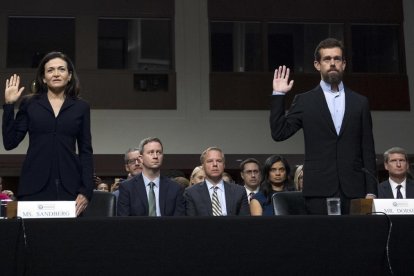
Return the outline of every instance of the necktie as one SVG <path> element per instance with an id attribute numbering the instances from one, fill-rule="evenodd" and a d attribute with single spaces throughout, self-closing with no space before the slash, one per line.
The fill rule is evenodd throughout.
<path id="1" fill-rule="evenodd" d="M 217 191 L 218 187 L 217 186 L 213 188 L 214 190 L 212 197 L 212 208 L 213 216 L 221 216 L 222 214 L 222 212 L 220 202 L 218 198 Z"/>
<path id="2" fill-rule="evenodd" d="M 397 199 L 403 199 L 403 198 L 402 194 L 400 190 L 402 186 L 402 185 L 398 185 L 397 188 Z"/>
<path id="3" fill-rule="evenodd" d="M 150 216 L 156 216 L 156 203 L 155 199 L 154 186 L 155 184 L 152 182 L 151 182 L 148 184 L 150 188 L 149 190 L 148 197 L 149 215 Z"/>

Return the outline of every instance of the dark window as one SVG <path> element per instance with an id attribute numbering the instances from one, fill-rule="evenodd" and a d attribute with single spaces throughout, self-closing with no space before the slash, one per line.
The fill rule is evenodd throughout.
<path id="1" fill-rule="evenodd" d="M 263 53 L 262 40 L 261 23 L 233 22 L 222 22 L 216 21 L 210 24 L 211 61 L 211 70 L 214 72 L 226 72 L 263 71 Z"/>
<path id="2" fill-rule="evenodd" d="M 352 68 L 348 68 L 349 72 L 364 73 L 399 73 L 403 70 L 400 63 L 399 25 L 381 25 L 355 24 L 351 25 L 351 45 L 347 45 L 344 39 L 344 24 L 300 23 L 268 23 L 246 22 L 230 22 L 212 21 L 210 25 L 211 60 L 211 72 L 230 72 L 273 71 L 278 65 L 285 65 L 298 73 L 311 73 L 315 72 L 313 64 L 314 50 L 317 44 L 325 38 L 332 37 L 343 41 L 347 50 L 346 59 L 351 61 Z M 262 27 L 265 23 L 267 27 L 266 40 L 262 38 Z M 263 57 L 267 60 L 267 68 L 264 68 Z M 262 41 L 267 41 L 267 47 L 263 46 Z"/>
<path id="3" fill-rule="evenodd" d="M 289 23 L 269 23 L 268 34 L 268 57 L 269 71 L 273 71 L 278 65 L 285 65 L 297 72 L 302 73 L 310 73 L 315 72 L 313 65 L 314 50 L 317 44 L 322 40 L 328 37 L 334 37 L 340 40 L 343 40 L 343 24 L 319 24 Z"/>
<path id="4" fill-rule="evenodd" d="M 37 67 L 44 55 L 52 51 L 60 51 L 65 53 L 73 60 L 75 60 L 75 22 L 74 18 L 49 18 L 27 17 L 9 17 L 8 22 L 8 36 L 7 67 L 12 68 L 30 68 Z"/>
<path id="5" fill-rule="evenodd" d="M 256 71 L 261 72 L 268 71 L 272 71 L 279 65 L 285 65 L 297 72 L 314 72 L 313 63 L 313 51 L 318 42 L 328 37 L 333 37 L 343 40 L 344 29 L 343 24 L 315 24 L 293 23 L 270 23 L 248 22 L 228 22 L 212 21 L 210 25 L 211 61 L 211 72 L 249 72 Z M 262 31 L 265 23 L 267 32 L 265 35 Z M 264 56 L 267 61 L 266 69 L 263 62 Z M 267 47 L 264 47 L 262 41 L 267 41 Z M 263 36 L 267 36 L 265 40 Z"/>
<path id="6" fill-rule="evenodd" d="M 103 69 L 132 69 L 148 71 L 169 71 L 172 67 L 172 54 L 171 21 L 168 19 L 121 19 L 104 18 L 99 19 L 98 44 L 98 68 Z"/>
<path id="7" fill-rule="evenodd" d="M 400 73 L 401 69 L 399 59 L 399 54 L 398 31 L 400 27 L 396 25 L 352 25 L 352 67 L 353 72 L 384 73 Z"/>

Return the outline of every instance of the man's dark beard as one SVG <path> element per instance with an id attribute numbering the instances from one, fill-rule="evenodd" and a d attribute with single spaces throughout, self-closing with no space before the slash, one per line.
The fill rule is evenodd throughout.
<path id="1" fill-rule="evenodd" d="M 342 78 L 343 74 L 337 71 L 336 70 L 336 74 L 331 74 L 328 72 L 327 74 L 323 75 L 323 80 L 328 83 L 332 85 L 339 85 L 339 84 L 342 80 Z"/>

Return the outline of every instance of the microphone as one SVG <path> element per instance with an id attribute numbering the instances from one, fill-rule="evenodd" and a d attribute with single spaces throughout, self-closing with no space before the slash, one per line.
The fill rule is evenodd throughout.
<path id="1" fill-rule="evenodd" d="M 380 213 L 386 216 L 388 223 L 388 232 L 385 249 L 386 253 L 387 261 L 388 268 L 392 275 L 393 275 L 393 271 L 390 259 L 389 248 L 389 243 L 391 235 L 392 226 L 392 222 L 390 218 L 386 213 L 382 212 L 373 212 L 370 214 L 378 214 Z M 365 173 L 374 179 L 377 185 L 377 188 L 379 185 L 379 181 L 376 176 L 367 169 L 364 167 L 360 169 Z"/>

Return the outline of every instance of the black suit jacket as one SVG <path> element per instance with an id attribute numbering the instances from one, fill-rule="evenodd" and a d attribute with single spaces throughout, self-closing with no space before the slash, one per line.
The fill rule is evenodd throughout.
<path id="1" fill-rule="evenodd" d="M 376 169 L 374 142 L 372 131 L 372 122 L 367 98 L 345 88 L 345 111 L 339 136 L 336 132 L 322 88 L 318 86 L 312 90 L 296 96 L 288 113 L 285 115 L 284 96 L 272 96 L 271 105 L 270 124 L 272 137 L 276 141 L 286 140 L 302 128 L 305 142 L 304 181 L 303 195 L 309 197 L 327 197 L 332 195 L 340 189 L 348 198 L 363 198 L 368 193 L 377 194 L 377 184 L 375 179 L 364 173 L 361 169 L 365 168 L 375 175 Z"/>
<path id="2" fill-rule="evenodd" d="M 117 210 L 118 216 L 148 216 L 148 198 L 142 173 L 132 178 L 122 182 L 119 187 L 119 192 Z M 183 194 L 183 189 L 175 182 L 166 177 L 162 176 L 160 177 L 159 196 L 159 202 L 157 203 L 160 207 L 161 216 L 181 216 L 185 215 L 185 208 Z"/>
<path id="3" fill-rule="evenodd" d="M 382 182 L 381 182 L 378 187 L 378 198 L 394 198 L 394 197 L 389 180 L 387 180 Z M 410 179 L 407 179 L 406 182 L 406 198 L 414 198 L 414 181 Z"/>
<path id="4" fill-rule="evenodd" d="M 90 119 L 90 107 L 86 102 L 80 99 L 66 98 L 56 119 L 46 93 L 23 99 L 15 119 L 14 116 L 14 105 L 4 105 L 2 132 L 3 136 L 3 143 L 6 150 L 10 150 L 16 148 L 28 132 L 29 136 L 29 147 L 22 167 L 18 192 L 18 197 L 39 193 L 48 183 L 52 168 L 57 168 L 58 172 L 53 173 L 60 176 L 61 183 L 69 193 L 73 195 L 74 200 L 79 192 L 90 199 L 93 189 L 93 152 L 91 144 Z M 78 149 L 77 155 L 76 145 Z"/>
<path id="5" fill-rule="evenodd" d="M 186 189 L 184 193 L 184 196 L 186 204 L 186 216 L 212 216 L 212 205 L 210 196 L 206 182 L 204 182 L 194 185 Z M 242 186 L 225 182 L 224 181 L 224 186 L 226 203 L 227 215 L 230 216 L 245 215 L 249 215 L 250 211 L 245 188 Z"/>

